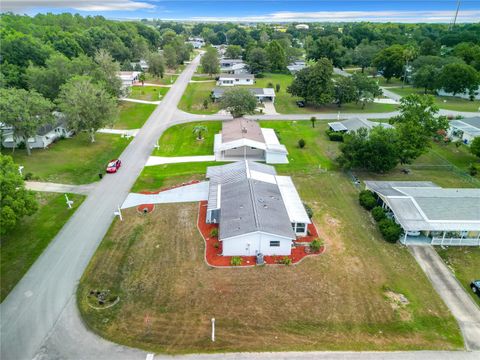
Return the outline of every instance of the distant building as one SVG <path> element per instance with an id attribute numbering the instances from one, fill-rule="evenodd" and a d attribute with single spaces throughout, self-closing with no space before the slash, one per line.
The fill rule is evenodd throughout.
<path id="1" fill-rule="evenodd" d="M 117 76 L 121 79 L 123 88 L 129 87 L 139 80 L 139 75 L 140 77 L 141 72 L 137 71 L 119 71 L 121 72 L 117 72 Z"/>
<path id="2" fill-rule="evenodd" d="M 273 88 L 248 88 L 249 91 L 256 97 L 259 102 L 274 102 L 275 98 L 275 92 Z M 226 90 L 227 90 L 226 87 L 215 87 L 212 92 L 212 97 L 214 101 L 216 101 L 220 99 L 223 95 Z"/>
<path id="3" fill-rule="evenodd" d="M 403 244 L 464 246 L 480 246 L 480 188 L 442 188 L 431 182 L 421 181 L 365 181 L 366 188 L 375 193 L 381 206 L 388 211 L 390 216 L 403 228 L 404 234 L 400 240 Z"/>
<path id="4" fill-rule="evenodd" d="M 197 49 L 201 48 L 205 46 L 205 42 L 203 38 L 199 37 L 191 37 L 190 39 L 189 37 L 188 43 L 192 44 L 192 46 L 196 49 Z"/>
<path id="5" fill-rule="evenodd" d="M 307 232 L 307 227 L 311 222 L 305 210 L 304 206 L 290 177 L 277 175 L 275 169 L 271 166 L 244 160 L 221 166 L 207 167 L 207 176 L 209 183 L 209 188 L 206 223 L 219 223 L 219 239 L 222 243 L 222 256 L 253 256 L 260 253 L 264 255 L 290 255 L 296 236 L 305 236 Z"/>
<path id="6" fill-rule="evenodd" d="M 131 62 L 130 64 L 133 70 L 141 69 L 141 71 L 147 71 L 149 67 L 147 61 L 142 59 L 138 62 Z"/>
<path id="7" fill-rule="evenodd" d="M 309 25 L 305 24 L 298 24 L 294 26 L 296 27 L 295 28 L 298 30 L 307 30 L 309 29 Z"/>
<path id="8" fill-rule="evenodd" d="M 355 132 L 361 128 L 365 128 L 370 131 L 373 127 L 380 126 L 384 128 L 393 128 L 393 126 L 387 123 L 381 122 L 374 122 L 369 120 L 357 118 L 348 119 L 340 122 L 328 122 L 329 127 L 332 131 L 341 132 Z"/>
<path id="9" fill-rule="evenodd" d="M 242 59 L 227 59 L 223 58 L 221 59 L 220 60 L 220 69 L 221 73 L 232 74 L 236 74 L 249 73 L 247 66 L 243 61 Z"/>
<path id="10" fill-rule="evenodd" d="M 300 61 L 296 61 L 288 65 L 287 68 L 290 72 L 290 73 L 294 74 L 303 69 L 307 67 L 306 62 L 304 61 L 298 60 Z"/>
<path id="11" fill-rule="evenodd" d="M 438 90 L 438 95 L 443 96 L 452 96 L 470 100 L 470 93 L 467 92 L 463 93 L 458 93 L 454 95 L 453 93 L 449 93 L 445 92 L 443 89 L 439 89 L 441 90 Z M 473 98 L 477 100 L 480 100 L 480 85 L 473 93 Z"/>
<path id="12" fill-rule="evenodd" d="M 217 85 L 220 86 L 225 86 L 246 85 L 253 85 L 255 81 L 254 79 L 254 75 L 252 74 L 220 74 L 217 81 Z"/>
<path id="13" fill-rule="evenodd" d="M 458 120 L 453 120 L 449 122 L 448 136 L 454 140 L 459 140 L 466 144 L 470 144 L 475 137 L 480 137 L 480 117 L 473 117 L 471 118 L 466 118 Z"/>
<path id="14" fill-rule="evenodd" d="M 273 129 L 265 128 L 261 128 L 256 121 L 243 118 L 239 118 L 231 120 L 223 121 L 221 133 L 215 135 L 214 142 L 214 152 L 216 161 L 227 161 L 247 159 L 257 161 L 264 161 L 270 164 L 283 164 L 288 163 L 288 152 L 285 146 L 280 143 Z"/>

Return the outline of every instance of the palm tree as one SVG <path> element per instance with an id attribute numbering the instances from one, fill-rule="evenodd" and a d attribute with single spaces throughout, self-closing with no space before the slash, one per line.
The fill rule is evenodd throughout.
<path id="1" fill-rule="evenodd" d="M 405 48 L 403 52 L 404 59 L 405 61 L 404 74 L 403 78 L 402 87 L 403 88 L 406 82 L 408 67 L 409 69 L 409 61 L 414 59 L 417 56 L 418 50 L 414 45 L 408 44 Z"/>
<path id="2" fill-rule="evenodd" d="M 199 140 L 203 140 L 203 133 L 209 132 L 206 126 L 200 125 L 198 125 L 194 127 L 192 132 L 196 135 L 196 139 Z"/>
<path id="3" fill-rule="evenodd" d="M 143 87 L 144 85 L 144 83 L 146 79 L 145 73 L 142 72 L 139 76 L 139 81 L 141 81 L 142 85 Z"/>

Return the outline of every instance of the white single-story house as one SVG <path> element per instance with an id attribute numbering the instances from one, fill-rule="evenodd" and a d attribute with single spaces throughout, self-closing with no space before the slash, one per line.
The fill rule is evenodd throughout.
<path id="1" fill-rule="evenodd" d="M 275 98 L 275 92 L 273 88 L 249 88 L 248 90 L 256 97 L 259 102 L 274 102 Z M 219 100 L 227 89 L 224 87 L 215 87 L 212 91 L 212 97 L 214 101 L 215 101 Z"/>
<path id="2" fill-rule="evenodd" d="M 449 122 L 448 136 L 453 139 L 457 139 L 461 141 L 466 144 L 470 144 L 473 140 L 475 138 L 480 136 L 480 117 L 472 117 L 458 120 L 453 120 Z"/>
<path id="3" fill-rule="evenodd" d="M 63 114 L 59 113 L 53 113 L 57 121 L 52 124 L 43 126 L 38 130 L 36 135 L 27 140 L 31 149 L 40 148 L 46 148 L 55 141 L 60 138 L 69 138 L 75 133 L 67 128 L 66 121 Z M 13 128 L 4 126 L 2 123 L 0 126 L 3 138 L 2 145 L 5 148 L 16 148 L 20 144 L 25 141 L 23 138 L 15 138 Z"/>
<path id="4" fill-rule="evenodd" d="M 304 206 L 290 177 L 277 175 L 275 169 L 271 166 L 244 160 L 222 166 L 208 167 L 206 176 L 209 180 L 209 188 L 206 223 L 219 223 L 219 239 L 222 243 L 222 256 L 253 256 L 260 253 L 264 255 L 290 255 L 293 243 L 297 236 L 305 236 L 307 232 L 307 227 L 311 222 L 305 210 Z"/>
<path id="5" fill-rule="evenodd" d="M 254 76 L 253 74 L 220 74 L 217 81 L 217 85 L 220 86 L 225 86 L 246 85 L 252 85 L 255 83 Z"/>
<path id="6" fill-rule="evenodd" d="M 221 58 L 220 61 L 220 69 L 221 73 L 235 74 L 239 74 L 248 73 L 248 69 L 246 64 L 244 63 L 242 59 L 231 59 Z"/>
<path id="7" fill-rule="evenodd" d="M 140 62 L 131 62 L 130 64 L 133 70 L 134 68 L 134 71 L 137 67 L 138 66 L 140 67 L 142 71 L 147 71 L 149 67 L 147 61 L 142 59 L 138 61 Z"/>
<path id="8" fill-rule="evenodd" d="M 290 63 L 287 67 L 287 68 L 290 72 L 290 73 L 294 74 L 303 69 L 307 66 L 305 61 L 296 61 L 292 63 Z"/>
<path id="9" fill-rule="evenodd" d="M 203 48 L 201 47 L 205 46 L 205 42 L 203 38 L 199 37 L 191 37 L 190 39 L 189 37 L 188 43 L 192 44 L 192 46 L 196 49 Z"/>
<path id="10" fill-rule="evenodd" d="M 132 86 L 136 82 L 139 80 L 139 75 L 140 77 L 141 72 L 137 71 L 119 71 L 121 72 L 117 72 L 117 76 L 122 80 L 122 87 L 124 88 Z"/>
<path id="11" fill-rule="evenodd" d="M 431 182 L 423 181 L 365 181 L 366 188 L 376 194 L 381 205 L 388 210 L 393 218 L 404 230 L 404 234 L 400 240 L 405 244 L 422 244 L 458 246 L 480 246 L 480 188 L 442 188 Z"/>
<path id="12" fill-rule="evenodd" d="M 355 132 L 361 128 L 365 128 L 370 130 L 374 127 L 379 126 L 386 128 L 393 128 L 393 126 L 387 123 L 381 122 L 375 122 L 365 119 L 356 118 L 353 118 L 338 122 L 328 122 L 329 127 L 332 131 L 341 132 Z"/>
<path id="13" fill-rule="evenodd" d="M 215 135 L 214 142 L 214 152 L 216 161 L 234 161 L 246 159 L 256 161 L 264 161 L 270 164 L 283 164 L 288 163 L 288 152 L 285 146 L 280 143 L 273 129 L 265 128 L 261 128 L 257 121 L 243 118 L 235 118 L 237 119 L 223 121 L 221 133 Z"/>
<path id="14" fill-rule="evenodd" d="M 309 25 L 307 24 L 299 24 L 295 25 L 295 28 L 299 30 L 307 30 L 309 29 Z"/>
<path id="15" fill-rule="evenodd" d="M 442 89 L 441 89 L 437 91 L 437 92 L 439 96 L 452 96 L 470 100 L 470 96 L 469 92 L 462 93 L 458 93 L 454 95 L 453 93 L 448 93 L 446 92 Z M 480 85 L 475 92 L 474 90 L 474 99 L 476 100 L 480 100 Z"/>

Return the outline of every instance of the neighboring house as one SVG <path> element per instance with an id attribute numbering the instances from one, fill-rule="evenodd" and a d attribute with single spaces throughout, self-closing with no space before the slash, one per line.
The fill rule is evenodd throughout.
<path id="1" fill-rule="evenodd" d="M 255 81 L 254 79 L 254 75 L 252 74 L 220 74 L 218 78 L 217 85 L 220 86 L 225 86 L 246 85 L 253 85 Z"/>
<path id="2" fill-rule="evenodd" d="M 201 48 L 205 46 L 205 42 L 203 38 L 199 37 L 191 37 L 193 38 L 189 38 L 188 43 L 192 44 L 192 46 L 196 49 L 197 49 Z"/>
<path id="3" fill-rule="evenodd" d="M 223 57 L 226 52 L 226 46 L 224 45 L 213 45 L 213 47 L 217 49 L 218 53 L 221 56 L 219 57 Z"/>
<path id="4" fill-rule="evenodd" d="M 461 141 L 466 144 L 470 144 L 473 140 L 475 138 L 480 136 L 480 117 L 473 117 L 471 118 L 466 118 L 458 120 L 453 120 L 449 122 L 448 136 L 453 139 L 457 139 Z"/>
<path id="5" fill-rule="evenodd" d="M 242 59 L 231 59 L 221 58 L 220 61 L 220 72 L 222 73 L 233 74 L 240 74 L 249 73 L 248 70 L 247 66 L 243 61 Z"/>
<path id="6" fill-rule="evenodd" d="M 75 133 L 67 128 L 66 121 L 63 115 L 59 113 L 55 113 L 56 122 L 51 125 L 46 125 L 40 128 L 35 136 L 30 138 L 27 140 L 31 149 L 40 148 L 45 148 L 61 137 L 69 138 Z M 2 134 L 2 146 L 5 148 L 15 148 L 25 140 L 22 138 L 15 138 L 14 135 L 13 128 L 0 125 Z"/>
<path id="7" fill-rule="evenodd" d="M 142 72 L 134 71 L 119 71 L 121 72 L 117 72 L 117 76 L 121 79 L 122 83 L 122 87 L 125 88 L 132 86 L 136 82 L 137 82 L 141 73 Z"/>
<path id="8" fill-rule="evenodd" d="M 260 102 L 274 102 L 275 98 L 275 92 L 273 88 L 248 88 L 257 99 Z M 212 97 L 214 101 L 215 101 L 219 100 L 227 89 L 224 87 L 215 87 L 212 92 Z"/>
<path id="9" fill-rule="evenodd" d="M 206 223 L 219 223 L 219 239 L 222 243 L 222 256 L 252 256 L 260 253 L 264 255 L 290 255 L 292 246 L 297 236 L 305 236 L 307 232 L 307 227 L 311 222 L 291 178 L 287 176 L 278 176 L 274 167 L 245 160 L 221 166 L 207 167 L 207 177 L 209 181 L 209 190 Z"/>
<path id="10" fill-rule="evenodd" d="M 149 67 L 147 61 L 142 59 L 138 62 L 132 62 L 130 63 L 133 70 L 137 69 L 137 65 L 143 72 L 147 71 Z"/>
<path id="11" fill-rule="evenodd" d="M 287 66 L 287 69 L 291 72 L 289 73 L 294 74 L 303 69 L 307 66 L 305 61 L 295 61 Z"/>
<path id="12" fill-rule="evenodd" d="M 428 245 L 471 246 L 480 246 L 480 189 L 474 188 L 442 188 L 431 182 L 421 181 L 417 182 L 411 181 L 365 181 L 366 187 L 377 195 L 381 206 L 390 211 L 393 218 L 404 229 L 404 234 L 401 239 L 402 243 L 407 244 L 411 243 Z"/>
<path id="13" fill-rule="evenodd" d="M 309 25 L 305 24 L 299 24 L 295 25 L 295 28 L 299 30 L 307 30 L 309 29 Z"/>
<path id="14" fill-rule="evenodd" d="M 439 96 L 452 96 L 470 100 L 470 93 L 468 92 L 462 93 L 458 93 L 454 95 L 453 93 L 448 93 L 446 92 L 442 89 L 441 89 L 437 92 Z M 480 85 L 474 92 L 474 99 L 476 100 L 480 100 Z"/>
<path id="15" fill-rule="evenodd" d="M 256 121 L 243 118 L 223 121 L 221 133 L 215 135 L 214 142 L 214 152 L 216 161 L 227 161 L 249 159 L 247 160 L 264 161 L 270 164 L 283 164 L 288 163 L 288 152 L 285 146 L 280 144 L 274 130 L 266 128 L 261 128 Z"/>
<path id="16" fill-rule="evenodd" d="M 340 122 L 329 122 L 328 125 L 332 131 L 341 132 L 355 132 L 361 128 L 365 128 L 370 130 L 374 127 L 379 126 L 386 128 L 393 128 L 393 126 L 387 123 L 381 122 L 375 122 L 364 119 L 357 118 L 348 119 Z"/>

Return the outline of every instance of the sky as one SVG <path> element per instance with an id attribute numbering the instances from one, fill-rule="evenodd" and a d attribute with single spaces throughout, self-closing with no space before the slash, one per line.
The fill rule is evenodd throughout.
<path id="1" fill-rule="evenodd" d="M 217 21 L 266 22 L 315 22 L 344 21 L 405 22 L 409 23 L 422 22 L 451 22 L 457 6 L 457 0 L 331 0 L 311 0 L 307 1 L 277 0 L 217 0 L 211 1 L 189 0 L 48 0 L 1 0 L 0 10 L 31 15 L 48 12 L 55 13 L 69 12 L 84 15 L 100 15 L 112 19 L 136 19 L 149 18 L 168 20 Z M 461 0 L 459 15 L 457 22 L 480 22 L 480 0 Z"/>

